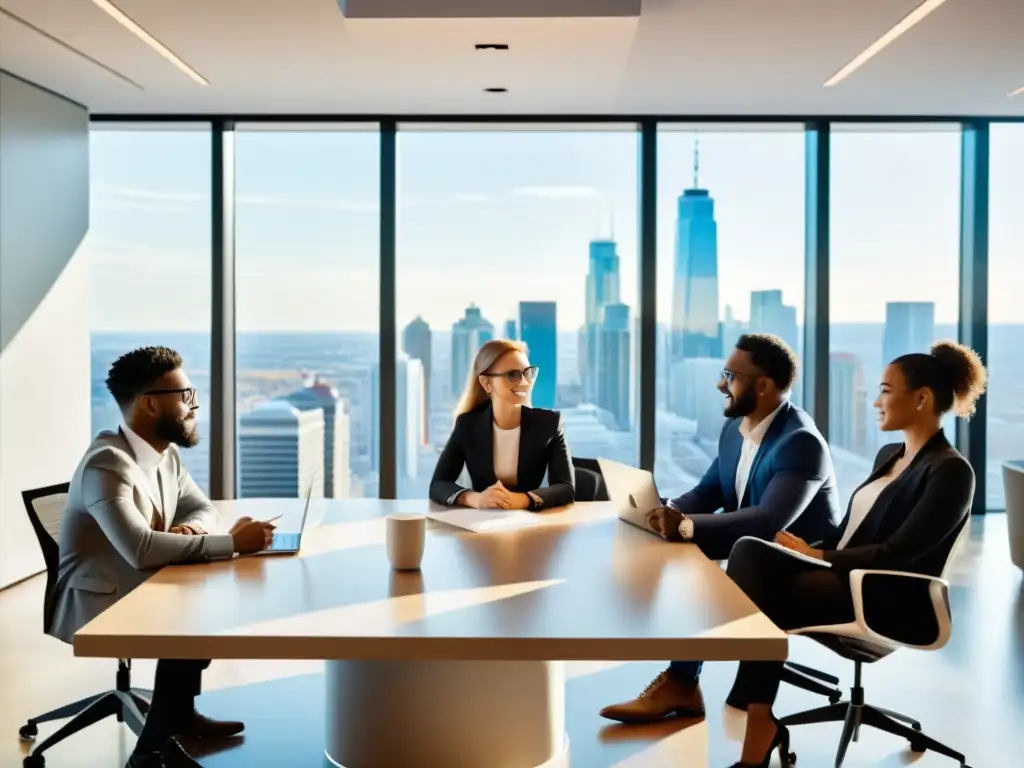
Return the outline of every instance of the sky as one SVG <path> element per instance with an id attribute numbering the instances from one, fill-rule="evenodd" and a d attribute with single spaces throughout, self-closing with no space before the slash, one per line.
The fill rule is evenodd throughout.
<path id="1" fill-rule="evenodd" d="M 474 302 L 497 327 L 515 316 L 519 300 L 557 300 L 559 326 L 570 330 L 582 323 L 589 240 L 613 235 L 620 245 L 622 300 L 636 310 L 637 281 L 638 137 L 633 131 L 434 131 L 418 129 L 398 133 L 397 312 L 400 327 L 420 314 L 436 329 L 447 329 Z M 238 328 L 243 331 L 376 331 L 378 318 L 379 138 L 373 131 L 239 131 L 236 135 L 236 293 Z M 91 265 L 91 327 L 97 331 L 204 331 L 210 328 L 210 139 L 207 131 L 96 130 L 91 133 L 91 227 L 81 249 Z M 956 322 L 958 284 L 960 136 L 954 129 L 843 130 L 835 128 L 832 151 L 831 308 L 833 322 L 883 322 L 886 301 L 935 301 L 937 323 Z M 718 227 L 720 311 L 729 305 L 738 319 L 748 318 L 750 291 L 778 288 L 803 317 L 804 139 L 798 126 L 792 130 L 660 131 L 658 150 L 658 316 L 665 322 L 670 316 L 676 197 L 693 183 L 695 141 L 700 138 L 699 184 L 713 196 Z M 990 321 L 1024 323 L 1024 306 L 1015 298 L 1024 282 L 1024 124 L 993 125 L 991 138 Z"/>

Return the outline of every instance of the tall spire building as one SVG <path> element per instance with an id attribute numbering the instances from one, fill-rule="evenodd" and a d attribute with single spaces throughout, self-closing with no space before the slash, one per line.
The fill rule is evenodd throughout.
<path id="1" fill-rule="evenodd" d="M 620 261 L 615 240 L 610 237 L 595 239 L 589 243 L 589 261 L 586 285 L 585 323 L 580 332 L 578 348 L 578 366 L 584 401 L 597 404 L 599 397 L 599 383 L 601 356 L 599 350 L 601 331 L 606 307 L 620 304 Z"/>
<path id="2" fill-rule="evenodd" d="M 694 148 L 694 184 L 678 198 L 677 212 L 671 331 L 671 357 L 673 361 L 689 358 L 721 358 L 722 348 L 718 309 L 717 225 L 714 216 L 714 202 L 708 191 L 699 187 L 699 142 Z"/>

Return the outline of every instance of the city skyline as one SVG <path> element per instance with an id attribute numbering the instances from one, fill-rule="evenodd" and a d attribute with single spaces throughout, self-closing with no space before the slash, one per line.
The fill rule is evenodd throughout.
<path id="1" fill-rule="evenodd" d="M 424 496 L 436 460 L 452 426 L 452 412 L 479 345 L 493 337 L 522 338 L 542 372 L 534 390 L 534 406 L 559 408 L 576 454 L 636 462 L 636 243 L 635 189 L 614 199 L 631 175 L 635 186 L 635 149 L 626 133 L 573 133 L 568 173 L 551 154 L 566 135 L 545 133 L 460 135 L 457 159 L 450 134 L 426 133 L 400 137 L 396 323 L 401 352 L 396 360 L 396 456 L 399 497 Z M 281 149 L 296 137 L 285 134 L 239 136 L 237 279 L 239 442 L 263 494 L 273 473 L 260 467 L 260 455 L 283 450 L 291 457 L 275 468 L 283 495 L 294 495 L 312 466 L 347 475 L 341 484 L 354 495 L 376 494 L 379 480 L 380 371 L 375 327 L 347 328 L 353 313 L 373 310 L 376 325 L 375 257 L 349 224 L 352 217 L 378 225 L 375 205 L 361 205 L 351 187 L 373 187 L 347 167 L 348 176 L 336 184 L 328 166 L 302 199 L 288 186 L 317 140 L 282 165 Z M 695 484 L 712 460 L 723 418 L 721 397 L 715 388 L 728 349 L 741 332 L 760 331 L 780 335 L 799 356 L 803 350 L 803 141 L 799 133 L 697 135 L 662 130 L 659 137 L 655 476 L 673 488 Z M 876 449 L 889 438 L 877 429 L 870 404 L 885 361 L 951 334 L 958 300 L 958 164 L 927 177 L 928 184 L 895 222 L 871 218 L 862 207 L 895 194 L 907 196 L 906 177 L 871 188 L 874 197 L 857 201 L 858 216 L 832 215 L 830 440 L 842 492 L 847 494 L 869 469 Z M 209 354 L 209 295 L 201 271 L 189 271 L 188 258 L 176 264 L 177 280 L 166 286 L 177 306 L 206 301 L 206 318 L 194 316 L 175 328 L 147 328 L 143 321 L 126 330 L 139 335 L 198 333 L 186 343 Z M 959 151 L 956 133 L 902 135 L 888 143 L 909 151 L 926 145 L 932 171 Z M 875 172 L 885 153 L 864 158 L 856 167 L 833 161 L 832 199 L 836 203 Z M 94 282 L 119 291 L 113 317 L 144 296 L 130 290 L 133 278 L 102 259 L 92 265 Z M 285 181 L 270 197 L 241 169 L 245 157 L 269 155 Z M 121 203 L 138 203 L 145 212 L 177 207 L 177 223 L 187 225 L 194 198 L 152 193 L 148 199 L 122 193 Z M 1014 412 L 1007 400 L 992 401 L 989 447 L 1012 445 Z M 900 263 L 886 263 L 885 280 L 871 272 L 884 250 L 879 232 L 887 229 L 912 246 Z M 723 157 L 733 161 L 758 148 L 764 173 L 721 176 Z M 500 179 L 491 179 L 487 159 L 495 148 L 489 141 L 509 142 L 506 148 L 519 150 L 519 162 L 502 159 Z M 194 215 L 190 226 L 179 226 L 161 247 L 193 239 L 195 248 L 208 233 Z M 284 231 L 302 234 L 292 241 L 284 278 L 269 246 Z M 361 280 L 339 284 L 318 283 L 340 261 L 353 261 Z M 839 317 L 860 279 L 859 299 L 871 312 L 845 323 Z M 451 175 L 438 182 L 428 171 L 439 157 L 453 161 Z M 351 152 L 350 136 L 329 134 L 318 139 Z M 312 388 L 328 388 L 339 406 L 321 401 Z M 164 280 L 159 263 L 145 277 L 145 285 Z M 759 247 L 737 260 L 744 237 Z M 476 193 L 458 191 L 471 176 L 479 181 Z M 127 231 L 140 226 L 138 218 L 117 219 Z M 100 235 L 115 220 L 98 216 Z M 873 134 L 849 134 L 853 147 Z M 113 263 L 139 263 L 118 251 Z M 915 274 L 914 280 L 889 279 L 891 273 Z M 359 134 L 364 151 L 377 137 Z M 621 215 L 622 204 L 633 204 L 633 217 Z M 442 242 L 447 252 L 441 258 L 431 251 Z M 589 160 L 600 153 L 603 171 Z M 800 403 L 799 381 L 791 398 Z M 538 169 L 527 158 L 541 157 Z"/>

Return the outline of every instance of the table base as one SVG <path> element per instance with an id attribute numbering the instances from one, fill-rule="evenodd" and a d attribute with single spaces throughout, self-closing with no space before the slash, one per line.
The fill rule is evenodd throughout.
<path id="1" fill-rule="evenodd" d="M 325 671 L 326 693 L 326 757 L 340 768 L 395 766 L 420 768 L 569 768 L 568 743 L 565 728 L 565 683 L 564 662 L 400 661 L 327 661 Z"/>

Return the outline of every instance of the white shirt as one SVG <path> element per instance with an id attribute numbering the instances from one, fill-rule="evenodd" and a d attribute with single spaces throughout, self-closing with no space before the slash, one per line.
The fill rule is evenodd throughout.
<path id="1" fill-rule="evenodd" d="M 121 429 L 134 454 L 135 460 L 147 482 L 147 490 L 153 502 L 161 513 L 163 513 L 163 505 L 161 489 L 157 469 L 164 456 L 126 425 L 122 424 Z"/>
<path id="2" fill-rule="evenodd" d="M 742 507 L 744 495 L 755 456 L 764 438 L 774 419 L 785 404 L 784 400 L 777 408 L 752 429 L 748 429 L 746 419 L 741 420 L 739 431 L 744 437 L 737 468 L 735 482 L 735 488 L 738 506 Z"/>
<path id="3" fill-rule="evenodd" d="M 895 479 L 889 475 L 878 478 L 864 486 L 855 493 L 851 500 L 850 518 L 836 549 L 843 549 L 866 517 L 882 492 Z"/>
<path id="4" fill-rule="evenodd" d="M 505 431 L 494 424 L 493 429 L 493 465 L 496 478 L 502 482 L 506 487 L 514 486 L 517 482 L 518 462 L 520 435 L 520 426 Z"/>

